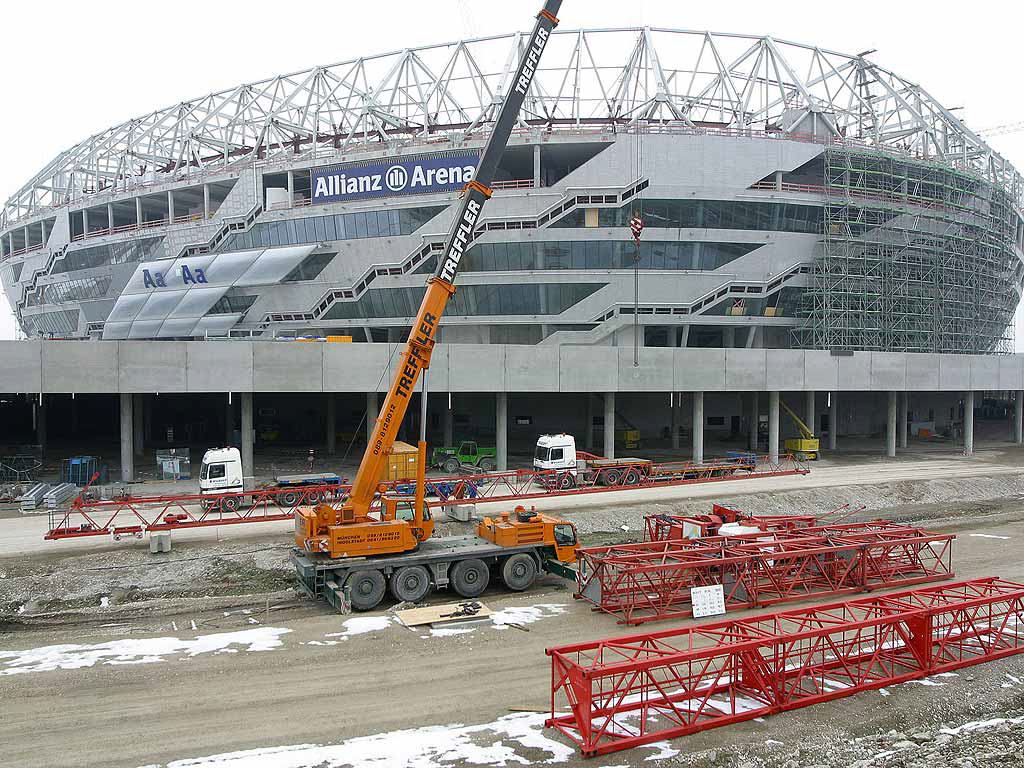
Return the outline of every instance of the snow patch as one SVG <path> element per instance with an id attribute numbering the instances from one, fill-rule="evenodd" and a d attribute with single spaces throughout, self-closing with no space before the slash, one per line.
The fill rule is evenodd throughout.
<path id="1" fill-rule="evenodd" d="M 343 622 L 344 632 L 334 633 L 328 633 L 325 637 L 341 637 L 345 638 L 371 632 L 385 630 L 392 624 L 392 618 L 388 616 L 368 616 L 366 617 L 357 617 L 349 619 Z"/>
<path id="2" fill-rule="evenodd" d="M 977 533 L 972 533 L 968 536 L 974 537 L 1003 540 L 1008 540 L 1012 537 L 1007 536 L 987 534 Z"/>
<path id="3" fill-rule="evenodd" d="M 645 758 L 646 762 L 666 759 L 674 757 L 680 754 L 680 750 L 672 748 L 668 740 L 651 743 L 642 748 L 651 748 L 659 751 Z"/>
<path id="4" fill-rule="evenodd" d="M 973 721 L 954 728 L 944 728 L 940 729 L 940 733 L 955 735 L 965 732 L 971 732 L 980 730 L 984 730 L 1006 724 L 1014 725 L 1024 723 L 1024 716 L 1017 718 L 997 718 L 981 721 Z"/>
<path id="5" fill-rule="evenodd" d="M 102 596 L 100 599 L 100 607 L 105 608 L 109 607 L 109 596 Z"/>
<path id="6" fill-rule="evenodd" d="M 69 644 L 46 646 L 18 651 L 0 651 L 0 675 L 8 675 L 89 667 L 99 663 L 109 665 L 145 664 L 163 661 L 166 656 L 181 654 L 190 657 L 207 653 L 238 652 L 233 646 L 243 646 L 246 651 L 269 651 L 282 645 L 281 636 L 292 631 L 284 628 L 263 627 L 256 629 L 199 636 L 194 639 L 167 637 L 136 639 L 123 639 L 95 645 L 83 645 Z"/>
<path id="7" fill-rule="evenodd" d="M 566 613 L 566 604 L 537 604 L 532 606 L 511 606 L 494 613 L 490 617 L 495 629 L 506 629 L 508 624 L 518 624 L 523 625 L 533 623 L 549 617 Z"/>
<path id="8" fill-rule="evenodd" d="M 442 637 L 473 633 L 475 628 L 443 628 L 431 628 L 430 633 L 430 637 Z"/>

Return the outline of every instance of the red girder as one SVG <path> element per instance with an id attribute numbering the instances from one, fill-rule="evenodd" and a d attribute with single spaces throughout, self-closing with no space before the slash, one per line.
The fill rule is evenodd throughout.
<path id="1" fill-rule="evenodd" d="M 952 534 L 940 534 L 884 521 L 873 521 L 693 539 L 677 539 L 579 549 L 578 597 L 592 602 L 596 608 L 619 616 L 620 623 L 638 624 L 653 620 L 691 616 L 690 591 L 692 587 L 722 584 L 727 608 L 761 607 L 787 601 L 868 591 L 878 588 L 909 585 L 952 578 Z"/>
<path id="2" fill-rule="evenodd" d="M 547 649 L 552 664 L 551 717 L 546 722 L 579 745 L 585 756 L 602 754 L 805 706 L 1024 652 L 1024 586 L 992 577 L 733 620 Z M 568 705 L 569 714 L 554 714 Z"/>

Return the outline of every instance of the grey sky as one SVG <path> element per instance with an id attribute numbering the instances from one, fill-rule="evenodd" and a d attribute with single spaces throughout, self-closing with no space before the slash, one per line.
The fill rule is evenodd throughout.
<path id="1" fill-rule="evenodd" d="M 0 71 L 4 76 L 4 120 L 0 122 L 0 198 L 5 199 L 58 153 L 94 132 L 161 107 L 244 82 L 373 53 L 528 28 L 540 0 L 394 0 L 372 3 L 340 2 L 317 8 L 251 0 L 244 3 L 177 0 L 171 14 L 164 3 L 121 2 L 7 4 L 4 9 L 4 40 L 0 48 Z M 769 2 L 690 3 L 673 0 L 564 0 L 560 15 L 563 28 L 645 25 L 769 35 L 851 53 L 877 48 L 871 59 L 922 85 L 947 107 L 963 107 L 959 114 L 976 130 L 1024 120 L 1015 75 L 1019 62 L 1021 14 L 1014 2 L 977 2 L 970 4 L 877 2 L 866 0 L 857 3 Z M 994 138 L 989 142 L 1020 169 L 1024 169 L 1024 131 Z M 0 303 L 0 339 L 14 338 L 16 327 L 6 300 Z M 1024 351 L 1024 315 L 1017 313 L 1017 348 Z"/>

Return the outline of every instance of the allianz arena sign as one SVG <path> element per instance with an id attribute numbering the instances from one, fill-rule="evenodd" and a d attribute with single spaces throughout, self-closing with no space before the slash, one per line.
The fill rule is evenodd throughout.
<path id="1" fill-rule="evenodd" d="M 438 156 L 420 156 L 401 159 L 393 158 L 370 164 L 343 166 L 315 169 L 311 172 L 312 204 L 412 194 L 419 194 L 459 190 L 472 179 L 479 159 L 479 152 L 469 151 Z"/>

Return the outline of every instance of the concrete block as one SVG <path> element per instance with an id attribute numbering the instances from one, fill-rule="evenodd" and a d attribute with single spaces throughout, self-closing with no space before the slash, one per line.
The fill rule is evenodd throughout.
<path id="1" fill-rule="evenodd" d="M 906 387 L 908 391 L 937 391 L 939 387 L 939 355 L 928 353 L 918 353 L 916 354 L 906 354 Z"/>
<path id="2" fill-rule="evenodd" d="M 841 391 L 866 391 L 871 389 L 871 352 L 856 352 L 851 356 L 838 356 L 838 377 L 836 390 Z"/>
<path id="3" fill-rule="evenodd" d="M 639 348 L 637 358 L 639 365 L 634 366 L 634 350 L 629 347 L 618 347 L 618 376 L 619 392 L 646 392 L 659 391 L 666 392 L 673 391 L 674 383 L 673 363 L 674 359 L 672 348 Z"/>
<path id="4" fill-rule="evenodd" d="M 505 366 L 505 347 L 501 345 L 475 345 L 449 344 L 448 348 L 449 360 L 449 391 L 458 392 L 494 392 L 503 391 L 505 384 L 504 370 Z"/>
<path id="5" fill-rule="evenodd" d="M 971 389 L 971 367 L 969 357 L 960 355 L 948 354 L 939 354 L 938 358 L 939 364 L 939 373 L 938 390 L 947 391 L 965 391 Z"/>
<path id="6" fill-rule="evenodd" d="M 36 340 L 31 341 L 0 341 L 0 392 L 13 393 L 36 393 L 41 391 L 42 377 L 41 346 L 43 342 Z"/>
<path id="7" fill-rule="evenodd" d="M 163 533 L 150 533 L 149 546 L 151 554 L 163 553 L 167 553 L 171 552 L 171 535 L 168 531 Z"/>
<path id="8" fill-rule="evenodd" d="M 767 349 L 766 354 L 766 362 L 765 389 L 771 391 L 803 391 L 806 385 L 804 373 L 805 369 L 804 350 Z"/>
<path id="9" fill-rule="evenodd" d="M 559 351 L 559 387 L 562 392 L 597 392 L 618 391 L 618 353 L 616 348 L 599 346 L 560 346 Z"/>
<path id="10" fill-rule="evenodd" d="M 236 392 L 253 390 L 253 344 L 248 341 L 197 341 L 184 343 L 186 361 L 185 366 L 186 389 L 191 392 Z"/>
<path id="11" fill-rule="evenodd" d="M 885 352 L 871 352 L 871 389 L 877 391 L 903 391 L 906 387 L 907 356 L 903 353 Z"/>
<path id="12" fill-rule="evenodd" d="M 113 393 L 118 391 L 118 342 L 47 341 L 42 343 L 42 386 L 45 393 Z"/>
<path id="13" fill-rule="evenodd" d="M 804 384 L 806 389 L 817 391 L 834 391 L 838 388 L 839 372 L 839 358 L 834 356 L 830 352 L 822 350 L 804 350 Z"/>
<path id="14" fill-rule="evenodd" d="M 726 387 L 726 350 L 719 348 L 696 349 L 676 348 L 673 352 L 673 390 L 678 391 L 724 391 Z"/>
<path id="15" fill-rule="evenodd" d="M 505 386 L 509 392 L 559 392 L 559 348 L 552 346 L 507 345 L 505 349 Z"/>
<path id="16" fill-rule="evenodd" d="M 254 383 L 253 392 L 319 392 L 323 390 L 324 350 L 326 344 L 311 342 L 251 342 L 253 346 Z"/>
<path id="17" fill-rule="evenodd" d="M 1000 363 L 999 356 L 991 355 L 974 355 L 968 357 L 970 367 L 971 383 L 970 388 L 975 391 L 999 389 L 1000 375 Z"/>
<path id="18" fill-rule="evenodd" d="M 118 342 L 118 388 L 121 393 L 154 392 L 165 393 L 186 391 L 186 376 L 187 368 L 186 343 L 167 341 L 156 342 L 140 341 L 124 341 Z"/>
<path id="19" fill-rule="evenodd" d="M 725 349 L 726 355 L 726 389 L 730 391 L 765 391 L 767 387 L 767 349 Z"/>

